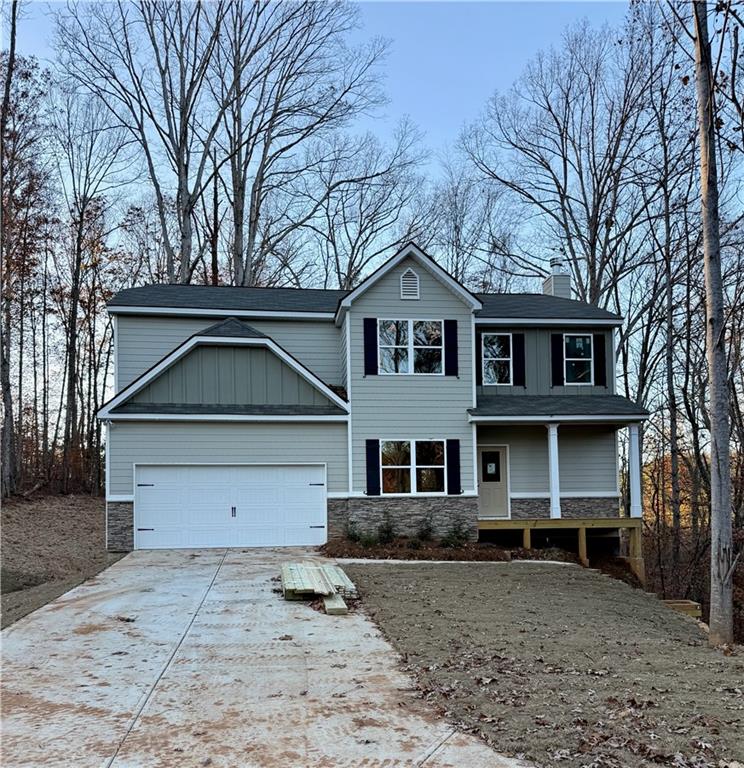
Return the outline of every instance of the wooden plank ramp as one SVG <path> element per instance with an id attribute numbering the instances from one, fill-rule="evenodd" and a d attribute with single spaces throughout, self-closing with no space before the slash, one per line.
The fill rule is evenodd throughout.
<path id="1" fill-rule="evenodd" d="M 340 567 L 334 564 L 330 565 L 319 565 L 312 563 L 288 563 L 281 566 L 281 578 L 283 595 L 286 600 L 299 600 L 319 596 L 323 597 L 326 613 L 330 615 L 343 615 L 348 612 L 348 608 L 342 597 L 353 598 L 357 597 L 356 587 Z"/>
<path id="2" fill-rule="evenodd" d="M 702 613 L 700 603 L 694 601 L 681 599 L 666 599 L 661 601 L 669 607 L 677 611 L 685 614 L 694 618 L 701 618 Z"/>

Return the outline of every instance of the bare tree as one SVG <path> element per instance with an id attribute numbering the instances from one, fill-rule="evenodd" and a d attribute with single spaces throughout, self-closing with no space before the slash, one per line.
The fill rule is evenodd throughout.
<path id="1" fill-rule="evenodd" d="M 350 289 L 359 281 L 364 271 L 384 253 L 401 245 L 408 235 L 401 226 L 404 214 L 419 182 L 416 172 L 420 159 L 418 148 L 419 134 L 408 122 L 400 125 L 391 145 L 387 147 L 371 136 L 365 136 L 359 141 L 343 141 L 335 156 L 345 160 L 320 167 L 312 204 L 320 203 L 317 215 L 307 223 L 307 229 L 312 233 L 314 246 L 319 249 L 324 285 Z"/>
<path id="2" fill-rule="evenodd" d="M 3 289 L 3 317 L 0 323 L 0 387 L 2 391 L 3 412 L 2 431 L 0 442 L 1 462 L 1 482 L 2 496 L 14 492 L 16 486 L 17 458 L 15 439 L 13 405 L 10 378 L 10 313 L 6 282 L 8 277 L 5 271 L 5 250 L 3 246 L 0 270 L 0 279 Z M 11 0 L 9 14 L 9 49 L 5 63 L 3 95 L 0 111 L 0 195 L 0 229 L 4 239 L 6 234 L 4 218 L 6 195 L 6 161 L 5 142 L 10 110 L 11 89 L 15 70 L 18 8 L 18 0 Z"/>
<path id="3" fill-rule="evenodd" d="M 111 3 L 69 3 L 67 13 L 58 15 L 58 50 L 66 76 L 102 101 L 115 119 L 138 142 L 155 195 L 168 262 L 168 276 L 171 281 L 188 282 L 195 264 L 193 253 L 193 220 L 200 196 L 212 177 L 209 170 L 212 146 L 233 93 L 231 87 L 222 101 L 211 100 L 207 82 L 225 11 L 225 3 L 177 2 L 172 1 L 127 3 L 118 0 Z M 168 195 L 174 192 L 178 234 L 177 241 L 172 240 L 168 225 Z"/>
<path id="4" fill-rule="evenodd" d="M 284 240 L 291 237 L 320 210 L 331 190 L 326 187 L 326 197 L 317 198 L 318 184 L 309 195 L 305 192 L 322 174 L 325 178 L 342 164 L 345 146 L 333 139 L 337 131 L 347 125 L 351 119 L 381 102 L 376 70 L 386 48 L 379 39 L 360 49 L 347 49 L 344 36 L 358 24 L 358 10 L 346 3 L 300 2 L 265 4 L 231 4 L 216 57 L 215 98 L 230 103 L 224 114 L 223 152 L 228 168 L 225 183 L 232 219 L 231 259 L 234 284 L 251 285 L 261 281 L 266 271 L 266 262 L 281 251 Z M 335 179 L 337 189 L 343 180 Z"/>
<path id="5" fill-rule="evenodd" d="M 492 99 L 482 120 L 465 137 L 464 148 L 482 175 L 507 189 L 539 228 L 541 240 L 561 250 L 569 265 L 578 299 L 605 306 L 611 302 L 613 285 L 637 266 L 643 247 L 633 235 L 644 214 L 644 202 L 635 183 L 635 165 L 649 121 L 644 105 L 649 84 L 655 75 L 644 66 L 645 43 L 631 34 L 621 46 L 607 29 L 595 31 L 583 24 L 566 32 L 562 50 L 539 54 L 508 96 Z M 534 264 L 536 253 L 529 260 Z"/>
<path id="6" fill-rule="evenodd" d="M 707 3 L 703 0 L 692 0 L 694 18 L 700 158 L 701 193 L 706 294 L 706 338 L 709 382 L 711 451 L 711 516 L 710 641 L 712 645 L 733 643 L 733 597 L 732 580 L 735 564 L 732 538 L 729 409 L 729 397 L 725 340 L 724 293 L 722 280 L 715 123 L 716 117 L 710 45 L 708 32 Z"/>
<path id="7" fill-rule="evenodd" d="M 80 436 L 78 432 L 78 340 L 81 287 L 87 260 L 93 260 L 100 240 L 100 221 L 104 214 L 106 205 L 105 198 L 121 180 L 117 177 L 128 160 L 121 155 L 126 141 L 124 130 L 110 125 L 109 114 L 103 104 L 91 97 L 62 91 L 52 111 L 52 132 L 54 139 L 61 187 L 69 220 L 68 256 L 65 273 L 68 312 L 64 322 L 66 339 L 66 387 L 62 469 L 62 491 L 67 492 L 75 470 L 73 463 L 80 455 Z"/>
<path id="8" fill-rule="evenodd" d="M 474 290 L 487 291 L 506 291 L 516 276 L 537 276 L 540 272 L 535 266 L 528 266 L 517 256 L 515 261 L 512 251 L 518 224 L 508 207 L 504 207 L 504 189 L 491 180 L 483 178 L 458 155 L 445 155 L 442 164 L 442 179 L 434 185 L 429 202 L 431 209 L 426 223 L 430 229 L 428 243 L 451 274 Z"/>

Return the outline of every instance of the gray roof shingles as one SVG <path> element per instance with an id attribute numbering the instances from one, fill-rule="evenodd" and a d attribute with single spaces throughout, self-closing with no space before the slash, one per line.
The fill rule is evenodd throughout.
<path id="1" fill-rule="evenodd" d="M 547 395 L 543 396 L 521 395 L 484 395 L 478 397 L 476 408 L 471 408 L 468 412 L 474 416 L 512 416 L 516 417 L 533 416 L 627 416 L 642 419 L 648 417 L 648 412 L 641 406 L 622 396 L 609 394 L 600 395 Z"/>
<path id="2" fill-rule="evenodd" d="M 125 289 L 119 292 L 109 301 L 108 306 L 113 309 L 117 307 L 170 308 L 174 307 L 188 309 L 250 311 L 281 311 L 331 313 L 335 312 L 339 301 L 348 293 L 343 290 L 211 286 L 166 284 L 162 285 L 150 285 Z"/>
<path id="3" fill-rule="evenodd" d="M 342 290 L 283 288 L 269 288 L 184 285 L 151 285 L 125 289 L 117 293 L 107 304 L 113 312 L 120 307 L 142 307 L 145 315 L 147 308 L 174 308 L 203 310 L 206 317 L 210 310 L 230 311 L 335 313 L 340 301 L 349 292 Z M 595 320 L 620 322 L 620 317 L 608 311 L 583 302 L 540 294 L 503 294 L 475 294 L 484 307 L 475 314 L 481 318 L 548 319 Z"/>

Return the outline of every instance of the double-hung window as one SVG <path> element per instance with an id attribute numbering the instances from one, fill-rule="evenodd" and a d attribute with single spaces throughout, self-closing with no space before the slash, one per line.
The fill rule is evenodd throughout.
<path id="1" fill-rule="evenodd" d="M 378 370 L 380 374 L 443 374 L 443 324 L 441 320 L 403 320 L 382 319 L 378 321 Z"/>
<path id="2" fill-rule="evenodd" d="M 483 333 L 481 337 L 482 355 L 482 380 L 484 385 L 511 385 L 513 381 L 512 340 L 512 334 Z"/>
<path id="3" fill-rule="evenodd" d="M 446 457 L 444 440 L 381 440 L 380 445 L 380 460 L 381 482 L 380 486 L 382 494 L 437 493 L 446 493 Z"/>
<path id="4" fill-rule="evenodd" d="M 564 380 L 566 384 L 580 384 L 589 385 L 593 384 L 593 342 L 591 334 L 564 334 L 564 355 L 565 375 Z"/>

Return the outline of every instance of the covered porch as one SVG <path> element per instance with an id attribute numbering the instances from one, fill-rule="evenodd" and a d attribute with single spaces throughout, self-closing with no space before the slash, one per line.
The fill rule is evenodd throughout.
<path id="1" fill-rule="evenodd" d="M 503 395 L 480 397 L 476 408 L 470 410 L 469 418 L 474 430 L 474 452 L 479 508 L 479 530 L 483 532 L 521 532 L 522 546 L 533 547 L 533 532 L 561 537 L 570 536 L 582 562 L 589 563 L 587 536 L 596 542 L 598 537 L 613 537 L 626 543 L 627 555 L 634 572 L 643 580 L 640 424 L 648 413 L 627 399 L 614 395 L 575 395 L 535 396 Z M 620 430 L 627 430 L 629 516 L 621 516 L 621 493 L 618 439 Z"/>

